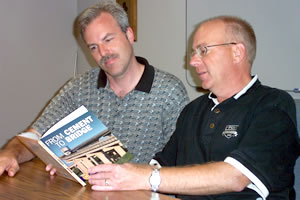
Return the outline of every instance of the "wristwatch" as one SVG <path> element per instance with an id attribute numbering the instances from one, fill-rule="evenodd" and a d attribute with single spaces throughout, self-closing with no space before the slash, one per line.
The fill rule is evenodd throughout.
<path id="1" fill-rule="evenodd" d="M 161 183 L 160 168 L 161 168 L 158 164 L 154 163 L 156 164 L 151 165 L 152 169 L 152 173 L 149 179 L 150 184 L 153 192 L 156 192 L 158 190 L 159 186 Z"/>

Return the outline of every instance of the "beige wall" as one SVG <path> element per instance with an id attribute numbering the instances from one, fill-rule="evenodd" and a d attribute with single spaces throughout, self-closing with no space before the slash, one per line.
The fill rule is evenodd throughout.
<path id="1" fill-rule="evenodd" d="M 186 1 L 182 0 L 138 0 L 138 41 L 134 44 L 136 55 L 144 56 L 149 59 L 149 62 L 154 66 L 169 72 L 175 75 L 181 79 L 185 86 L 191 99 L 193 99 L 201 95 L 192 87 L 190 87 L 186 80 L 186 65 L 185 61 L 186 47 Z"/>
<path id="2" fill-rule="evenodd" d="M 76 51 L 76 44 L 72 35 L 72 25 L 76 12 L 76 2 L 72 0 L 28 0 L 24 1 L 16 0 L 0 0 L 0 18 L 1 22 L 0 39 L 0 125 L 1 129 L 0 138 L 0 146 L 17 133 L 22 132 L 34 119 L 43 107 L 59 87 L 69 79 L 74 74 L 74 66 Z"/>

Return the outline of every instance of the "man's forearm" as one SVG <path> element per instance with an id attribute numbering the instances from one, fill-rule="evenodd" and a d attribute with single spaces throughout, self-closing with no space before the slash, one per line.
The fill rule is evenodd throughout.
<path id="1" fill-rule="evenodd" d="M 27 149 L 16 137 L 15 137 L 11 139 L 11 141 L 6 144 L 2 150 L 4 152 L 11 154 L 17 159 L 18 163 L 22 163 L 31 160 L 33 157 L 34 159 L 34 154 Z"/>
<path id="2" fill-rule="evenodd" d="M 11 155 L 17 159 L 18 163 L 22 163 L 31 160 L 33 157 L 34 159 L 34 154 L 27 149 L 16 137 L 14 137 L 5 145 L 1 151 Z M 34 129 L 31 128 L 26 131 L 31 132 L 35 133 L 40 136 L 40 133 Z"/>
<path id="3" fill-rule="evenodd" d="M 217 162 L 215 163 L 207 163 L 209 164 L 191 166 L 171 168 L 161 168 L 161 173 L 162 181 L 158 191 L 171 193 L 175 191 L 178 194 L 204 195 L 213 194 L 218 194 L 228 192 L 237 192 L 243 190 L 251 181 L 238 170 L 229 164 L 224 162 Z"/>

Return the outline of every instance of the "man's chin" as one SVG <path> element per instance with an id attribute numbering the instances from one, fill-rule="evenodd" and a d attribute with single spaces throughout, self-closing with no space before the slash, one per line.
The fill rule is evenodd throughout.
<path id="1" fill-rule="evenodd" d="M 120 72 L 116 72 L 106 71 L 106 74 L 113 78 L 118 78 L 122 77 L 122 73 Z"/>
<path id="2" fill-rule="evenodd" d="M 210 90 L 208 89 L 210 88 L 208 84 L 204 82 L 201 82 L 201 87 L 206 90 Z"/>

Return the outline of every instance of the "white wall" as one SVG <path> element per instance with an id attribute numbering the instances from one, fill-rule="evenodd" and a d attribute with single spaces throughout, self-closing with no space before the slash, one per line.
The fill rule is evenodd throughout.
<path id="1" fill-rule="evenodd" d="M 191 100 L 203 94 L 195 90 L 195 86 L 200 86 L 197 75 L 193 74 L 194 70 L 185 60 L 186 50 L 192 47 L 188 43 L 195 25 L 204 19 L 212 16 L 224 14 L 241 16 L 250 22 L 256 31 L 258 43 L 257 57 L 253 67 L 253 73 L 258 75 L 262 83 L 285 90 L 291 90 L 294 88 L 300 88 L 300 69 L 298 59 L 300 41 L 299 37 L 300 33 L 300 2 L 296 0 L 291 0 L 287 2 L 279 0 L 255 0 L 246 2 L 238 0 L 230 0 L 224 1 L 211 0 L 138 0 L 138 41 L 134 44 L 136 55 L 141 55 L 146 57 L 155 66 L 174 74 L 180 78 L 186 86 Z M 289 93 L 295 98 L 300 98 L 300 93 Z"/>
<path id="2" fill-rule="evenodd" d="M 185 58 L 186 50 L 186 0 L 138 0 L 138 39 L 134 46 L 136 55 L 140 55 L 146 57 L 152 65 L 169 72 L 175 75 L 181 79 L 185 86 L 191 99 L 197 98 L 201 94 L 188 84 L 186 80 Z"/>
<path id="3" fill-rule="evenodd" d="M 72 0 L 28 0 L 24 1 L 16 0 L 0 0 L 0 21 L 1 25 L 0 36 L 0 123 L 1 130 L 0 137 L 0 147 L 10 138 L 28 127 L 47 102 L 54 94 L 74 73 L 74 65 L 76 49 L 76 44 L 72 32 L 72 25 L 76 12 L 76 3 Z"/>
<path id="4" fill-rule="evenodd" d="M 221 0 L 187 0 L 187 34 L 190 35 L 194 29 L 194 28 L 200 21 L 209 17 L 220 15 L 234 15 L 239 16 L 249 21 L 252 25 L 256 33 L 257 41 L 257 55 L 253 67 L 253 74 L 257 74 L 262 83 L 285 90 L 292 90 L 295 88 L 300 88 L 300 80 L 299 75 L 300 69 L 299 65 L 300 29 L 300 2 L 297 0 L 281 1 L 283 0 L 253 0 L 249 1 L 233 0 L 219 1 Z M 295 98 L 300 98 L 300 93 L 290 93 Z M 189 78 L 192 82 L 194 79 L 190 77 Z"/>

